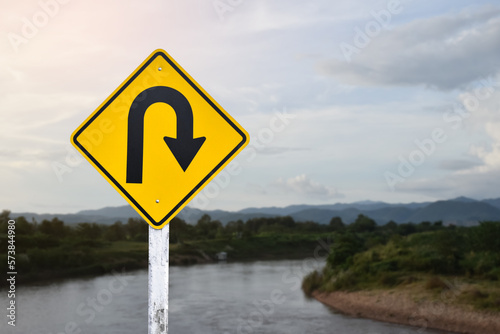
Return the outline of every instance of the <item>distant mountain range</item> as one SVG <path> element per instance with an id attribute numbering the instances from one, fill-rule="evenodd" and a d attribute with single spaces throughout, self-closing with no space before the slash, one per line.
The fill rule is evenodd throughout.
<path id="1" fill-rule="evenodd" d="M 312 221 L 327 225 L 332 217 L 340 216 L 345 223 L 352 223 L 360 213 L 373 219 L 379 224 L 384 224 L 392 220 L 397 223 L 431 221 L 429 222 L 441 221 L 445 224 L 467 225 L 476 224 L 480 221 L 494 220 L 500 222 L 500 198 L 480 201 L 464 197 L 459 197 L 454 199 L 433 202 L 398 204 L 391 204 L 382 202 L 366 201 L 351 203 L 340 203 L 324 205 L 294 205 L 283 207 L 248 208 L 238 211 L 209 210 L 207 211 L 186 207 L 177 216 L 189 223 L 194 224 L 205 214 L 211 215 L 212 220 L 218 220 L 225 224 L 231 221 L 241 220 L 245 221 L 252 218 L 283 216 L 291 216 L 296 221 Z M 103 224 L 112 224 L 117 221 L 125 222 L 131 217 L 140 217 L 131 206 L 122 206 L 120 207 L 107 207 L 102 209 L 81 211 L 74 214 L 40 214 L 23 212 L 10 214 L 14 219 L 22 215 L 30 221 L 34 219 L 39 222 L 45 219 L 50 220 L 57 217 L 70 225 L 83 222 L 95 222 Z"/>

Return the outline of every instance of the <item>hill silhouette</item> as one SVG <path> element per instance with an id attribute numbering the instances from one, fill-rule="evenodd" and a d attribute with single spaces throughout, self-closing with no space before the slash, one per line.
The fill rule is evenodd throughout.
<path id="1" fill-rule="evenodd" d="M 494 199 L 488 199 L 480 201 L 465 197 L 433 202 L 399 204 L 371 201 L 366 201 L 351 203 L 339 203 L 323 205 L 292 205 L 284 207 L 277 207 L 247 208 L 237 211 L 211 210 L 201 210 L 187 206 L 179 213 L 178 217 L 191 224 L 195 223 L 205 214 L 210 215 L 214 220 L 218 220 L 225 224 L 231 221 L 241 220 L 245 221 L 252 218 L 283 216 L 291 216 L 297 221 L 311 221 L 323 224 L 328 224 L 332 217 L 340 217 L 344 222 L 349 223 L 353 222 L 359 214 L 367 215 L 381 225 L 391 221 L 399 223 L 430 221 L 441 221 L 445 224 L 466 225 L 474 225 L 480 221 L 493 220 L 500 220 L 500 198 Z M 26 212 L 11 213 L 12 218 L 23 216 L 29 221 L 35 220 L 40 222 L 45 219 L 50 220 L 57 217 L 69 224 L 74 224 L 84 222 L 95 222 L 103 224 L 112 224 L 118 221 L 126 222 L 130 217 L 135 218 L 140 217 L 131 206 L 122 206 L 118 207 L 109 207 L 93 210 L 85 210 L 72 214 L 42 214 Z"/>

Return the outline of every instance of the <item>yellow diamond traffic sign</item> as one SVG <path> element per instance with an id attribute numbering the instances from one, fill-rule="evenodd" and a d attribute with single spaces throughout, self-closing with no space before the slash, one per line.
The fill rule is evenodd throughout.
<path id="1" fill-rule="evenodd" d="M 153 228 L 160 229 L 167 223 L 248 144 L 249 134 L 163 50 L 156 50 L 73 132 L 71 142 L 80 152 L 141 215 Z"/>

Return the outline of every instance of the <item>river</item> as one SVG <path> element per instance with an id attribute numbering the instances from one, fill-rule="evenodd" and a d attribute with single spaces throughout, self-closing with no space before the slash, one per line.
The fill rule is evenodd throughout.
<path id="1" fill-rule="evenodd" d="M 316 301 L 305 298 L 300 288 L 301 279 L 309 271 L 314 263 L 299 260 L 201 265 L 170 268 L 169 333 L 178 334 L 203 334 L 284 333 L 395 334 L 414 334 L 423 332 L 415 328 L 353 318 L 338 314 Z M 70 280 L 41 285 L 18 287 L 16 293 L 17 316 L 16 327 L 7 326 L 6 316 L 7 294 L 5 290 L 1 291 L 0 304 L 4 314 L 0 324 L 0 333 L 29 334 L 128 334 L 147 333 L 147 271 L 143 270 L 91 278 Z M 432 330 L 425 333 L 440 333 Z"/>

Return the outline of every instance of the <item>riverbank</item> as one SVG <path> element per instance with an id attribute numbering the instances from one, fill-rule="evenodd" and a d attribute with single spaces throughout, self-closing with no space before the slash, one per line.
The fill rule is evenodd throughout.
<path id="1" fill-rule="evenodd" d="M 68 247 L 66 246 L 28 251 L 18 256 L 18 284 L 36 284 L 56 280 L 98 276 L 116 272 L 128 271 L 148 268 L 148 243 L 131 241 L 100 242 L 96 241 L 91 245 Z M 314 249 L 318 246 L 318 239 L 322 237 L 326 238 L 327 234 L 299 234 L 279 235 L 254 236 L 240 239 L 221 239 L 192 241 L 174 244 L 170 244 L 169 261 L 171 266 L 191 265 L 213 263 L 217 262 L 217 253 L 226 252 L 228 262 L 243 262 L 269 260 L 286 260 L 307 258 L 313 256 Z M 0 289 L 7 286 L 7 281 L 0 281 Z"/>
<path id="2" fill-rule="evenodd" d="M 431 295 L 417 295 L 408 290 L 398 289 L 396 290 L 379 290 L 348 292 L 340 291 L 326 293 L 317 291 L 311 293 L 315 299 L 339 312 L 350 316 L 371 319 L 386 322 L 412 326 L 424 329 L 434 329 L 457 333 L 478 334 L 500 334 L 500 315 L 496 312 L 475 310 L 471 306 L 461 305 L 455 302 L 463 292 L 458 293 L 451 291 L 447 294 L 440 294 L 438 298 Z"/>
<path id="3" fill-rule="evenodd" d="M 426 328 L 434 328 L 446 331 L 459 333 L 500 334 L 500 250 L 497 236 L 500 232 L 500 222 L 482 222 L 479 226 L 469 227 L 461 227 L 451 226 L 443 228 L 437 223 L 438 229 L 408 234 L 402 230 L 385 240 L 376 232 L 357 232 L 353 230 L 340 233 L 334 234 L 330 253 L 323 269 L 311 273 L 304 278 L 302 288 L 305 293 L 342 312 L 349 315 Z M 430 223 L 420 225 L 430 227 Z"/>

